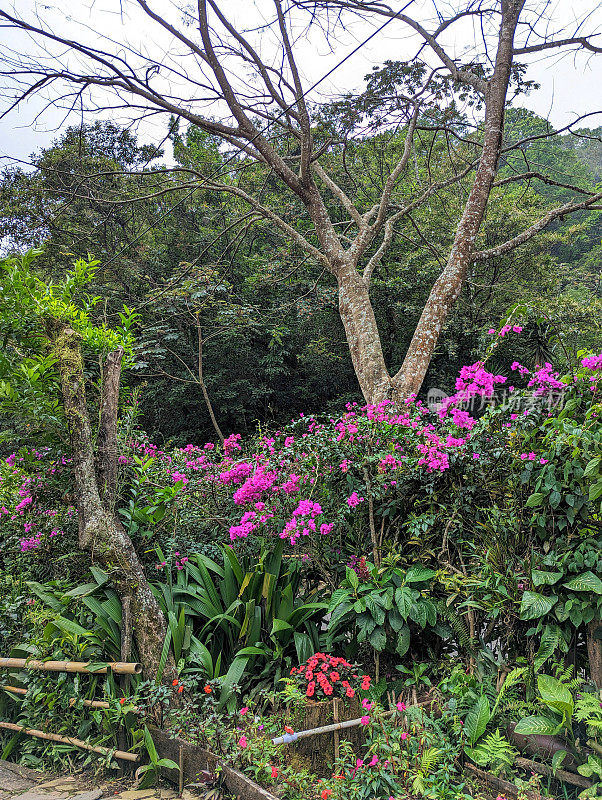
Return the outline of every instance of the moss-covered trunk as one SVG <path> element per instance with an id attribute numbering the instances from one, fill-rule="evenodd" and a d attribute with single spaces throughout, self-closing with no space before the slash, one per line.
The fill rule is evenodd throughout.
<path id="1" fill-rule="evenodd" d="M 93 561 L 100 563 L 108 572 L 121 600 L 129 598 L 134 637 L 146 677 L 156 676 L 167 628 L 165 619 L 148 583 L 132 542 L 113 510 L 114 477 L 116 469 L 116 421 L 121 353 L 110 354 L 107 360 L 108 380 L 104 381 L 101 403 L 101 443 L 98 474 L 96 469 L 92 431 L 86 401 L 82 355 L 79 335 L 64 322 L 47 319 L 46 329 L 59 372 L 65 413 L 68 425 L 72 452 L 75 495 L 79 518 L 79 543 L 81 548 L 89 551 Z M 176 670 L 173 662 L 168 662 L 165 672 L 165 679 L 171 679 Z"/>

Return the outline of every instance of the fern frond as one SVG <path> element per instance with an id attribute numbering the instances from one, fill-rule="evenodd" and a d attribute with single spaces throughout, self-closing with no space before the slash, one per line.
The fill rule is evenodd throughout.
<path id="1" fill-rule="evenodd" d="M 439 762 L 441 757 L 442 752 L 441 748 L 429 747 L 422 754 L 420 766 L 420 772 L 426 777 Z"/>
<path id="2" fill-rule="evenodd" d="M 496 774 L 502 769 L 507 766 L 511 766 L 516 758 L 517 752 L 503 735 L 498 730 L 486 736 L 478 745 L 473 748 L 465 748 L 466 755 L 478 765 L 490 768 Z"/>
<path id="3" fill-rule="evenodd" d="M 438 614 L 448 622 L 454 632 L 458 645 L 462 648 L 469 651 L 473 650 L 473 644 L 463 615 L 459 614 L 456 610 L 448 606 L 444 600 L 440 600 L 435 604 L 437 609 Z"/>
<path id="4" fill-rule="evenodd" d="M 505 699 L 512 687 L 516 686 L 523 678 L 527 671 L 527 667 L 516 667 L 509 672 L 497 696 L 495 703 L 493 707 L 491 716 L 494 716 L 503 699 Z"/>

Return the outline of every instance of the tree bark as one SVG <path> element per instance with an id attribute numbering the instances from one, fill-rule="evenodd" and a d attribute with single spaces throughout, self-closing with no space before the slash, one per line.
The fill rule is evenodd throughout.
<path id="1" fill-rule="evenodd" d="M 590 677 L 595 684 L 598 690 L 602 690 L 602 620 L 593 620 L 588 624 L 586 636 L 590 673 Z"/>
<path id="2" fill-rule="evenodd" d="M 121 368 L 122 360 L 124 351 L 122 347 L 108 354 L 102 369 L 100 422 L 98 436 L 98 479 L 100 496 L 107 510 L 113 512 L 117 485 L 117 458 L 118 454 L 117 439 L 117 426 Z"/>
<path id="3" fill-rule="evenodd" d="M 372 304 L 369 295 L 369 291 L 363 278 L 355 265 L 342 267 L 337 271 L 339 311 L 344 328 L 354 369 L 363 395 L 367 403 L 375 405 L 391 396 L 391 379 L 386 366 L 380 337 Z"/>
<path id="4" fill-rule="evenodd" d="M 494 70 L 486 90 L 483 149 L 473 184 L 455 235 L 451 251 L 445 268 L 433 286 L 420 318 L 402 366 L 393 379 L 393 397 L 396 401 L 418 392 L 422 384 L 445 322 L 452 307 L 462 290 L 475 250 L 475 243 L 486 209 L 496 173 L 502 142 L 506 97 L 512 68 L 514 36 L 524 0 L 502 0 L 502 17 Z"/>
<path id="5" fill-rule="evenodd" d="M 75 494 L 79 517 L 79 543 L 81 548 L 90 551 L 92 558 L 100 562 L 109 573 L 120 598 L 130 598 L 133 629 L 139 657 L 147 677 L 156 677 L 167 629 L 166 622 L 158 603 L 152 592 L 130 538 L 114 513 L 103 503 L 95 466 L 92 432 L 86 401 L 80 336 L 65 323 L 54 319 L 47 319 L 46 329 L 58 367 L 63 397 L 63 404 L 68 426 L 72 452 Z M 118 391 L 121 354 L 117 351 L 106 360 L 111 379 L 104 385 L 103 395 Z M 108 444 L 117 425 L 107 415 L 117 415 L 117 397 L 103 397 L 101 404 Z M 168 661 L 164 674 L 165 680 L 175 676 L 175 665 Z M 105 449 L 102 457 L 116 458 L 116 448 Z M 112 468 L 105 465 L 104 474 L 113 475 Z"/>

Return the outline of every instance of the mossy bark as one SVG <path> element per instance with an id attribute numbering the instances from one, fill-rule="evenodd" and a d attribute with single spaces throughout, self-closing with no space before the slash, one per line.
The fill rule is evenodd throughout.
<path id="1" fill-rule="evenodd" d="M 111 379 L 104 383 L 101 404 L 101 424 L 104 440 L 100 458 L 103 481 L 101 485 L 96 470 L 92 431 L 87 407 L 80 336 L 64 322 L 49 318 L 46 322 L 46 330 L 58 368 L 72 452 L 75 495 L 79 518 L 79 543 L 81 548 L 89 551 L 94 561 L 99 563 L 110 573 L 112 582 L 122 600 L 129 598 L 134 638 L 146 677 L 156 676 L 167 628 L 165 619 L 148 583 L 132 542 L 113 510 L 112 499 L 116 469 L 110 462 L 116 462 L 117 453 L 112 441 L 115 435 L 119 384 L 120 352 L 110 354 L 108 364 Z M 165 679 L 171 679 L 175 673 L 175 664 L 168 662 L 165 672 Z"/>
<path id="2" fill-rule="evenodd" d="M 598 689 L 602 691 L 602 620 L 596 619 L 588 624 L 586 637 L 589 663 L 590 672 L 590 676 Z"/>

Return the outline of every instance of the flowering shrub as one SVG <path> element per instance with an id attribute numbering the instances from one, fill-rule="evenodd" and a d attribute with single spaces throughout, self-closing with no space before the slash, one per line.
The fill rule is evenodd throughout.
<path id="1" fill-rule="evenodd" d="M 346 698 L 352 698 L 361 691 L 367 692 L 370 688 L 371 678 L 367 675 L 360 675 L 360 668 L 348 662 L 343 658 L 321 653 L 317 653 L 304 663 L 291 669 L 290 674 L 295 683 L 304 693 L 308 698 L 323 699 L 328 699 L 334 696 Z"/>

